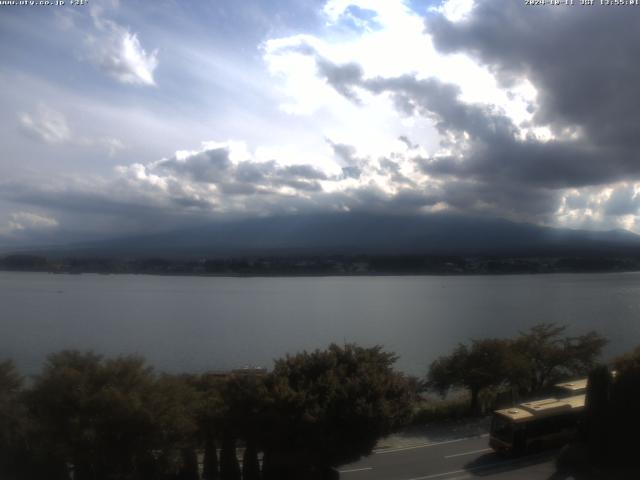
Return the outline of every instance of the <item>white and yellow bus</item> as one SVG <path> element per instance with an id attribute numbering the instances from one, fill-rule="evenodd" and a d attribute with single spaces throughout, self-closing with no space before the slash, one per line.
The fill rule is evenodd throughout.
<path id="1" fill-rule="evenodd" d="M 553 446 L 558 446 L 568 442 L 576 437 L 584 413 L 586 392 L 586 379 L 556 385 L 557 397 L 523 403 L 513 407 L 494 411 L 492 420 L 490 438 L 490 446 L 495 450 L 502 453 L 517 454 Z"/>

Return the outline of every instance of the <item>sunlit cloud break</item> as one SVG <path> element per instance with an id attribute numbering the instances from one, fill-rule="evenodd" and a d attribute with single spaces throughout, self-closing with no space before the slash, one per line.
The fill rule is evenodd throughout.
<path id="1" fill-rule="evenodd" d="M 171 4 L 162 9 L 124 3 L 79 10 L 71 17 L 37 25 L 39 30 L 56 29 L 55 39 L 40 50 L 28 49 L 28 35 L 15 42 L 22 59 L 36 54 L 36 62 L 20 61 L 14 51 L 1 72 L 2 80 L 39 87 L 3 93 L 5 123 L 18 132 L 0 132 L 9 153 L 2 170 L 0 224 L 7 225 L 13 212 L 35 210 L 58 220 L 61 231 L 95 229 L 95 233 L 145 230 L 151 223 L 177 229 L 185 218 L 198 221 L 319 212 L 370 211 L 416 215 L 445 212 L 553 226 L 594 229 L 625 228 L 640 233 L 636 187 L 640 179 L 640 163 L 637 158 L 640 98 L 632 83 L 614 80 L 637 77 L 637 47 L 632 38 L 638 20 L 615 9 L 581 8 L 528 9 L 522 5 L 491 0 L 454 0 L 426 3 L 393 0 L 331 0 L 318 5 L 285 1 L 285 5 L 253 1 L 241 4 L 204 4 L 191 8 Z M 33 36 L 38 31 L 17 14 L 2 19 Z M 618 31 L 628 48 L 618 49 L 609 32 Z M 589 49 L 580 48 L 585 37 L 595 44 Z M 56 58 L 56 69 L 46 59 Z"/>

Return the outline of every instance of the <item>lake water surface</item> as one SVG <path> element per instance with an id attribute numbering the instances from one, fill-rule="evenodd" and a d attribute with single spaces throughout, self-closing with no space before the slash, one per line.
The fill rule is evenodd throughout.
<path id="1" fill-rule="evenodd" d="M 331 342 L 354 342 L 368 346 L 379 344 L 400 355 L 397 367 L 411 374 L 423 375 L 432 359 L 449 351 L 454 345 L 472 338 L 510 336 L 538 322 L 556 322 L 568 325 L 570 335 L 596 329 L 609 338 L 606 357 L 627 351 L 640 343 L 640 273 L 489 276 L 316 277 L 275 278 L 168 277 L 137 275 L 64 275 L 0 272 L 0 358 L 13 358 L 24 373 L 37 373 L 46 355 L 64 348 L 90 349 L 107 355 L 141 353 L 158 369 L 172 372 L 235 368 L 247 365 L 271 366 L 274 358 L 304 349 L 323 348 Z"/>

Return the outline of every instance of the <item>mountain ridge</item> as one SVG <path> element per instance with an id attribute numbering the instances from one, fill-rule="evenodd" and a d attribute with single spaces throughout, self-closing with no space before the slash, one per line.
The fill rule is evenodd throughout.
<path id="1" fill-rule="evenodd" d="M 218 257 L 263 255 L 281 256 L 302 255 L 351 255 L 364 254 L 387 255 L 493 255 L 512 256 L 585 254 L 594 255 L 640 254 L 640 236 L 626 230 L 595 231 L 563 229 L 498 219 L 446 214 L 411 215 L 397 215 L 350 213 L 295 215 L 220 221 L 178 230 L 124 237 L 115 239 L 53 246 L 13 249 L 24 252 L 30 251 L 57 256 L 67 255 L 116 257 L 121 256 L 162 256 L 167 257 L 206 256 Z"/>

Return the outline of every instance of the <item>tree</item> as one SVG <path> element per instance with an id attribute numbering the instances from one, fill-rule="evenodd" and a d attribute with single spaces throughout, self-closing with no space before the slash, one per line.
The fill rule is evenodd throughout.
<path id="1" fill-rule="evenodd" d="M 194 413 L 197 396 L 182 378 L 166 376 L 157 379 L 141 357 L 132 356 L 107 359 L 89 352 L 63 351 L 49 357 L 41 375 L 37 377 L 28 398 L 31 413 L 37 425 L 42 449 L 47 451 L 59 463 L 73 465 L 75 479 L 79 480 L 163 478 L 178 471 L 182 467 L 182 473 L 192 467 L 193 455 L 187 450 L 194 447 L 193 435 L 196 429 Z"/>
<path id="2" fill-rule="evenodd" d="M 197 479 L 197 461 L 196 450 L 200 442 L 198 434 L 198 409 L 201 404 L 201 394 L 194 386 L 194 377 L 189 375 L 174 375 L 162 374 L 154 384 L 148 406 L 153 418 L 153 426 L 155 438 L 153 450 L 159 457 L 161 461 L 161 470 L 169 474 L 176 470 L 179 480 L 192 480 Z"/>
<path id="3" fill-rule="evenodd" d="M 566 327 L 548 323 L 533 326 L 530 330 L 523 332 L 515 339 L 492 339 L 472 340 L 471 345 L 459 344 L 451 354 L 439 358 L 431 364 L 427 378 L 427 385 L 444 395 L 452 387 L 466 387 L 471 393 L 470 409 L 472 413 L 480 413 L 479 397 L 481 392 L 488 388 L 506 385 L 516 388 L 523 394 L 539 393 L 563 378 L 586 375 L 595 364 L 606 341 L 602 336 L 595 332 L 591 332 L 575 337 L 562 337 Z"/>
<path id="4" fill-rule="evenodd" d="M 7 479 L 25 478 L 28 470 L 28 464 L 32 462 L 29 457 L 28 438 L 28 422 L 26 412 L 22 400 L 23 378 L 18 372 L 13 362 L 4 360 L 0 365 L 0 478 Z"/>
<path id="5" fill-rule="evenodd" d="M 266 406 L 265 399 L 268 394 L 266 388 L 264 376 L 257 374 L 249 374 L 239 373 L 229 376 L 222 386 L 221 391 L 223 403 L 223 429 L 227 437 L 227 444 L 230 448 L 232 439 L 240 439 L 244 441 L 245 447 L 243 458 L 242 480 L 258 480 L 260 473 L 258 458 L 258 446 L 262 441 L 263 420 Z M 229 455 L 225 463 L 225 473 L 231 479 L 237 478 L 236 466 L 237 462 L 234 449 L 234 456 Z M 225 479 L 221 468 L 221 479 Z"/>
<path id="6" fill-rule="evenodd" d="M 205 373 L 193 379 L 193 386 L 199 393 L 200 401 L 196 411 L 197 422 L 201 444 L 204 444 L 203 471 L 203 480 L 219 480 L 219 465 L 217 451 L 225 418 L 224 403 L 222 396 L 222 389 L 225 381 L 215 374 Z"/>
<path id="7" fill-rule="evenodd" d="M 413 398 L 406 378 L 392 369 L 396 356 L 383 351 L 381 347 L 364 348 L 349 344 L 343 347 L 333 344 L 327 350 L 302 353 L 277 360 L 273 371 L 267 380 L 267 405 L 263 415 L 266 435 L 262 443 L 265 448 L 263 475 L 265 479 L 327 478 L 332 467 L 355 460 L 371 452 L 379 438 L 402 426 L 410 416 Z"/>
<path id="8" fill-rule="evenodd" d="M 601 335 L 593 331 L 577 337 L 562 337 L 567 327 L 549 323 L 543 323 L 534 326 L 526 332 L 521 332 L 520 336 L 514 341 L 511 358 L 512 369 L 510 382 L 526 394 L 530 394 L 542 391 L 549 388 L 563 378 L 586 375 L 595 365 L 603 347 L 608 342 Z"/>
<path id="9" fill-rule="evenodd" d="M 496 387 L 505 383 L 510 375 L 510 366 L 509 362 L 511 350 L 511 344 L 508 340 L 496 339 L 485 339 L 483 340 L 473 340 L 469 346 L 460 343 L 450 355 L 440 357 L 431 364 L 428 376 L 427 385 L 444 395 L 452 387 L 460 387 L 467 388 L 471 393 L 470 411 L 475 414 L 480 413 L 479 396 L 482 390 L 491 387 Z"/>

